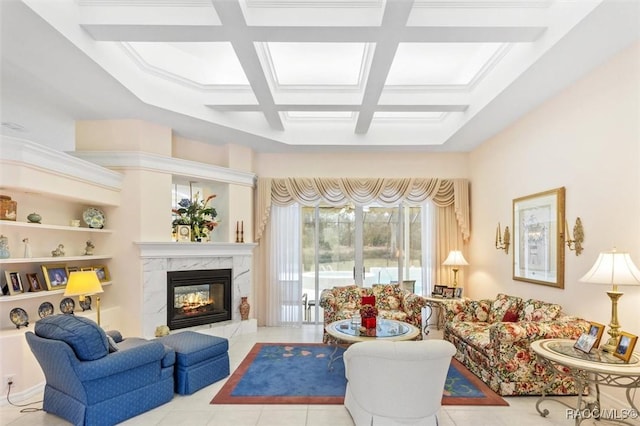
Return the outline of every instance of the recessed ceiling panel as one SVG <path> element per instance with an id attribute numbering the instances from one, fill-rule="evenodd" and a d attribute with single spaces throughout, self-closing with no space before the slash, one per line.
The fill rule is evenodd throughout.
<path id="1" fill-rule="evenodd" d="M 393 111 L 379 111 L 374 113 L 374 119 L 414 120 L 440 120 L 448 113 L 439 111 L 435 112 L 413 111 L 405 111 L 401 112 Z"/>
<path id="2" fill-rule="evenodd" d="M 282 86 L 358 86 L 361 82 L 365 60 L 366 43 L 266 43 L 266 51 L 276 84 Z"/>
<path id="3" fill-rule="evenodd" d="M 355 114 L 353 111 L 286 111 L 284 116 L 290 119 L 298 119 L 302 120 L 317 119 L 352 119 Z"/>
<path id="4" fill-rule="evenodd" d="M 454 85 L 469 85 L 481 76 L 482 72 L 491 62 L 503 45 L 502 43 L 400 43 L 386 81 L 386 86 Z"/>
<path id="5" fill-rule="evenodd" d="M 249 85 L 248 81 L 240 63 L 236 56 L 230 42 L 179 42 L 157 43 L 132 42 L 127 45 L 134 50 L 139 60 L 143 61 L 146 66 L 163 73 L 166 77 L 184 80 L 203 85 Z"/>

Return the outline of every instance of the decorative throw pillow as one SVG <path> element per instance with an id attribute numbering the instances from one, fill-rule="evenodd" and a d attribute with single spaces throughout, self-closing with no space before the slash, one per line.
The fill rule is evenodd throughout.
<path id="1" fill-rule="evenodd" d="M 560 305 L 533 299 L 528 299 L 524 304 L 522 312 L 522 319 L 526 321 L 549 321 L 557 319 L 561 316 L 562 309 Z"/>
<path id="2" fill-rule="evenodd" d="M 521 298 L 500 293 L 492 304 L 489 314 L 488 322 L 493 323 L 502 321 L 504 316 L 507 311 L 513 309 L 517 311 L 518 315 L 522 307 L 522 300 Z"/>
<path id="3" fill-rule="evenodd" d="M 107 339 L 109 347 L 109 353 L 117 352 L 118 351 L 118 347 L 114 339 L 109 335 L 107 335 Z"/>
<path id="4" fill-rule="evenodd" d="M 505 312 L 505 313 L 503 317 L 502 322 L 517 322 L 519 318 L 519 316 L 518 312 L 514 309 L 510 309 Z"/>

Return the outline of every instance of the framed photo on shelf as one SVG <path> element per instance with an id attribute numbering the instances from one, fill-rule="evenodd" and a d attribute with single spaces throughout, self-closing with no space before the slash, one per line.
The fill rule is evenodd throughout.
<path id="1" fill-rule="evenodd" d="M 578 349 L 588 354 L 594 346 L 596 339 L 596 337 L 592 335 L 587 333 L 583 333 L 578 339 L 574 345 L 574 348 Z"/>
<path id="2" fill-rule="evenodd" d="M 24 290 L 21 278 L 18 272 L 10 271 L 5 271 L 6 283 L 9 295 L 13 295 L 23 293 Z"/>
<path id="3" fill-rule="evenodd" d="M 432 295 L 436 297 L 443 297 L 444 291 L 447 287 L 448 286 L 442 285 L 435 285 L 433 290 Z"/>
<path id="4" fill-rule="evenodd" d="M 76 271 L 80 271 L 80 267 L 78 266 L 68 266 L 67 269 L 69 273 L 76 272 Z"/>
<path id="5" fill-rule="evenodd" d="M 108 268 L 104 265 L 97 265 L 99 266 L 94 266 L 93 265 L 92 270 L 96 271 L 97 276 L 101 283 L 109 281 L 111 281 L 110 272 L 109 274 Z"/>
<path id="6" fill-rule="evenodd" d="M 565 187 L 555 189 L 519 198 L 513 200 L 513 279 L 538 284 L 559 288 L 564 288 L 564 257 Z"/>
<path id="7" fill-rule="evenodd" d="M 48 265 L 43 265 L 41 266 L 46 284 L 48 290 L 64 289 L 67 285 L 69 273 L 67 268 L 65 264 L 52 264 Z"/>
<path id="8" fill-rule="evenodd" d="M 452 287 L 447 287 L 443 289 L 443 297 L 446 298 L 453 298 L 454 296 L 454 288 Z"/>
<path id="9" fill-rule="evenodd" d="M 454 298 L 460 298 L 462 297 L 463 289 L 462 287 L 455 287 L 454 290 Z"/>
<path id="10" fill-rule="evenodd" d="M 594 343 L 594 347 L 598 348 L 606 325 L 595 322 L 590 322 L 590 326 L 588 334 L 589 334 L 595 337 L 596 339 Z"/>
<path id="11" fill-rule="evenodd" d="M 616 347 L 613 355 L 621 359 L 626 362 L 629 362 L 637 341 L 638 336 L 622 331 L 620 331 L 619 334 Z"/>
<path id="12" fill-rule="evenodd" d="M 37 273 L 28 273 L 26 274 L 27 282 L 28 284 L 31 292 L 36 292 L 44 290 L 44 288 L 42 282 L 40 281 Z"/>
<path id="13" fill-rule="evenodd" d="M 176 231 L 177 241 L 180 242 L 191 242 L 191 229 L 190 225 L 176 225 Z"/>

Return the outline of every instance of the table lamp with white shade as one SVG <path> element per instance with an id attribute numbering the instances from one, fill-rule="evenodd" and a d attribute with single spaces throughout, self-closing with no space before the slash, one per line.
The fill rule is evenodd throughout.
<path id="1" fill-rule="evenodd" d="M 602 348 L 604 351 L 613 353 L 616 347 L 619 334 L 620 325 L 618 321 L 617 306 L 618 301 L 624 293 L 618 291 L 618 285 L 640 285 L 640 272 L 631 259 L 629 253 L 623 252 L 617 252 L 615 248 L 612 251 L 600 253 L 594 265 L 579 281 L 588 283 L 601 284 L 608 284 L 612 285 L 612 290 L 607 292 L 612 304 L 611 313 L 611 319 L 608 332 L 610 338 Z"/>
<path id="2" fill-rule="evenodd" d="M 83 302 L 86 296 L 98 294 L 103 292 L 103 288 L 97 275 L 96 271 L 76 271 L 70 273 L 66 288 L 64 294 L 66 296 L 78 296 L 80 302 Z M 96 296 L 96 301 L 97 324 L 100 325 L 100 297 Z"/>
<path id="3" fill-rule="evenodd" d="M 459 266 L 467 266 L 468 264 L 461 251 L 457 250 L 452 250 L 447 257 L 443 263 L 443 265 L 449 266 L 453 266 L 452 270 L 454 274 L 453 287 L 457 287 L 457 273 L 459 269 Z"/>

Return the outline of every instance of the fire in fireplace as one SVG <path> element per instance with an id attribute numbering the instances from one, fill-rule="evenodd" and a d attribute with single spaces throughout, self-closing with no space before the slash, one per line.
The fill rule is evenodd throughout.
<path id="1" fill-rule="evenodd" d="M 210 270 L 167 271 L 167 324 L 170 329 L 176 329 L 231 320 L 231 293 L 232 269 L 214 269 Z"/>

